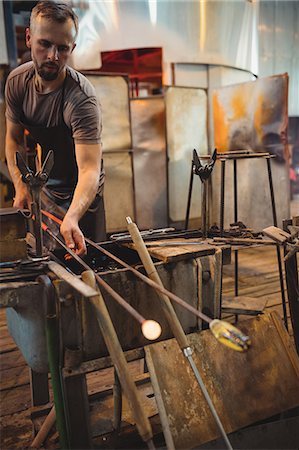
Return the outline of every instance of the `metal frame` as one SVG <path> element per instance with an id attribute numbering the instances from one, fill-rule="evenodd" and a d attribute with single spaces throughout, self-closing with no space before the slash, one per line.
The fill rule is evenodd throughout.
<path id="1" fill-rule="evenodd" d="M 237 189 L 238 185 L 237 180 L 237 160 L 241 158 L 262 158 L 266 159 L 269 186 L 271 203 L 273 222 L 274 226 L 277 226 L 277 217 L 273 184 L 271 165 L 271 160 L 274 156 L 265 153 L 243 154 L 242 156 L 234 155 L 234 152 L 230 152 L 229 156 L 220 156 L 221 168 L 220 204 L 220 236 L 223 236 L 224 230 L 224 216 L 225 194 L 224 196 L 225 188 L 225 166 L 227 160 L 233 160 L 234 169 L 233 173 L 234 179 L 233 178 L 234 194 L 234 223 L 238 222 L 238 193 Z M 284 322 L 286 329 L 288 330 L 285 292 L 282 266 L 282 262 L 279 244 L 276 245 L 277 257 L 282 303 Z M 238 251 L 236 248 L 234 262 L 235 284 L 235 291 L 234 295 L 238 297 Z"/>

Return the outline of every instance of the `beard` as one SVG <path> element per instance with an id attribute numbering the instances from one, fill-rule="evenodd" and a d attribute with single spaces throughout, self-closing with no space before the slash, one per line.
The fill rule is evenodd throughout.
<path id="1" fill-rule="evenodd" d="M 59 67 L 57 64 L 53 63 L 43 63 L 37 70 L 38 73 L 41 78 L 46 81 L 51 81 L 56 80 L 60 72 Z M 52 70 L 47 70 L 50 69 Z"/>

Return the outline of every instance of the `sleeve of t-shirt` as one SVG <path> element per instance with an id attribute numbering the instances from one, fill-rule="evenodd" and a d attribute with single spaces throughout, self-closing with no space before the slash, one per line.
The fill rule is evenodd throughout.
<path id="1" fill-rule="evenodd" d="M 21 105 L 19 88 L 16 77 L 12 77 L 8 76 L 5 87 L 6 112 L 5 113 L 7 119 L 14 123 L 19 123 L 21 116 Z"/>
<path id="2" fill-rule="evenodd" d="M 75 143 L 82 144 L 84 143 L 89 144 L 101 143 L 102 118 L 100 106 L 95 96 L 91 97 L 87 97 L 72 109 L 70 116 L 70 122 L 72 133 Z"/>

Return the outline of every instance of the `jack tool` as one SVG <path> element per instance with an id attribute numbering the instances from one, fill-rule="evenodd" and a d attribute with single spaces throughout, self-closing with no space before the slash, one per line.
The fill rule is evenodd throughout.
<path id="1" fill-rule="evenodd" d="M 49 150 L 40 170 L 36 170 L 35 174 L 27 165 L 20 152 L 16 152 L 16 164 L 22 175 L 22 181 L 28 185 L 32 198 L 31 209 L 31 213 L 29 217 L 33 218 L 33 228 L 36 241 L 36 257 L 40 259 L 43 255 L 43 238 L 41 222 L 41 191 L 43 186 L 45 185 L 49 178 L 50 173 L 54 164 L 54 154 L 52 150 Z M 36 167 L 38 167 L 37 159 L 36 161 Z"/>
<path id="2" fill-rule="evenodd" d="M 188 229 L 191 201 L 194 175 L 198 175 L 201 181 L 203 186 L 202 195 L 202 204 L 201 208 L 202 222 L 202 229 L 203 237 L 207 237 L 207 230 L 208 226 L 207 222 L 208 214 L 207 215 L 208 194 L 207 183 L 212 171 L 217 158 L 217 150 L 215 149 L 210 160 L 206 165 L 202 165 L 196 150 L 194 148 L 193 153 L 193 157 L 192 161 L 190 179 L 188 197 L 184 229 L 186 230 Z"/>

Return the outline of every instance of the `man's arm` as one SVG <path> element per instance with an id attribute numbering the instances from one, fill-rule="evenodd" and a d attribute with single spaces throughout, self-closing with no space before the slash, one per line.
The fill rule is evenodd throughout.
<path id="1" fill-rule="evenodd" d="M 60 230 L 68 247 L 76 251 L 78 255 L 86 253 L 86 247 L 83 235 L 79 227 L 78 223 L 94 199 L 98 188 L 101 170 L 101 160 L 102 152 L 100 144 L 76 144 L 75 148 L 77 165 L 78 167 L 78 181 L 75 190 L 72 202 L 65 216 L 62 224 Z"/>
<path id="2" fill-rule="evenodd" d="M 15 191 L 15 196 L 13 206 L 20 208 L 29 208 L 32 200 L 28 189 L 25 183 L 22 181 L 21 174 L 16 164 L 16 152 L 24 153 L 24 146 L 23 148 L 24 141 L 24 130 L 22 126 L 11 121 L 8 118 L 6 121 L 6 136 L 5 149 L 8 168 L 14 185 Z"/>

